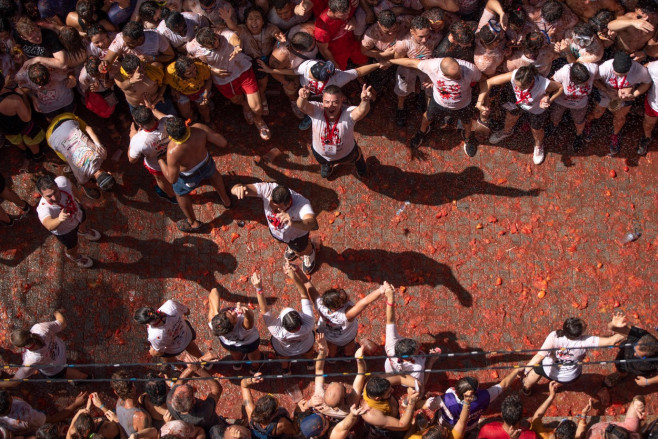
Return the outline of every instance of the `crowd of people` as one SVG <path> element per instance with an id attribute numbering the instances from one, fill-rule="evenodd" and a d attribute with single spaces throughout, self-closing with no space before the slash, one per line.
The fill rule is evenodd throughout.
<path id="1" fill-rule="evenodd" d="M 284 271 L 299 292 L 300 308 L 288 307 L 273 315 L 258 273 L 251 276 L 259 312 L 243 304 L 227 303 L 215 288 L 208 295 L 208 325 L 230 357 L 235 374 L 239 376 L 245 417 L 230 421 L 221 414 L 223 383 L 204 366 L 220 360 L 213 352 L 202 352 L 195 329 L 185 318 L 192 310 L 171 299 L 158 308 L 145 306 L 134 311 L 134 322 L 146 326 L 151 356 L 162 362 L 187 361 L 173 382 L 154 372 L 141 387 L 125 369 L 113 374 L 114 410 L 100 393 L 81 392 L 68 407 L 47 415 L 33 408 L 15 392 L 26 378 L 42 376 L 73 381 L 89 378 L 82 368 L 66 367 L 66 345 L 57 335 L 68 324 L 62 311 L 54 312 L 55 320 L 12 332 L 11 343 L 22 352 L 24 365 L 0 385 L 0 431 L 5 438 L 73 439 L 353 438 L 486 438 L 624 439 L 640 437 L 647 414 L 643 395 L 628 402 L 624 422 L 588 423 L 592 400 L 579 415 L 553 426 L 542 420 L 558 392 L 580 378 L 587 350 L 619 344 L 614 371 L 600 385 L 612 389 L 621 382 L 642 388 L 658 384 L 658 340 L 647 330 L 630 325 L 624 313 L 616 312 L 608 326 L 610 337 L 588 335 L 585 321 L 571 317 L 549 336 L 525 368 L 514 369 L 499 383 L 483 390 L 473 376 L 463 376 L 441 394 L 428 394 L 425 389 L 434 363 L 442 358 L 440 346 L 424 352 L 416 339 L 402 337 L 396 326 L 396 289 L 387 282 L 355 303 L 341 287 L 320 294 L 310 281 L 317 255 L 309 233 L 319 228 L 310 200 L 279 183 L 258 182 L 225 187 L 208 145 L 224 149 L 229 143 L 219 131 L 222 117 L 214 103 L 220 98 L 232 102 L 263 141 L 271 141 L 267 88 L 282 88 L 302 131 L 311 129 L 311 150 L 324 179 L 340 164 L 354 164 L 357 178 L 369 178 L 365 156 L 355 140 L 355 125 L 393 90 L 395 106 L 390 115 L 398 127 L 407 127 L 410 112 L 423 116 L 407 147 L 419 149 L 432 129 L 440 135 L 455 128 L 461 132 L 465 154 L 475 157 L 479 143 L 476 133 L 488 133 L 491 145 L 510 139 L 520 118 L 528 123 L 534 142 L 533 162 L 539 166 L 547 157 L 543 139 L 564 124 L 574 124 L 573 152 L 585 149 L 606 110 L 611 112 L 610 156 L 621 152 L 623 127 L 630 112 L 644 118 L 636 154 L 646 156 L 658 114 L 658 36 L 658 7 L 653 0 L 214 0 L 0 0 L 0 132 L 32 161 L 42 162 L 49 146 L 65 164 L 58 176 L 42 172 L 34 183 L 41 197 L 36 208 L 40 222 L 64 245 L 66 257 L 79 267 L 90 268 L 94 260 L 78 251 L 79 238 L 98 242 L 102 234 L 89 226 L 80 196 L 97 199 L 117 183 L 103 163 L 122 137 L 129 136 L 128 162 L 142 162 L 154 179 L 153 191 L 165 201 L 178 205 L 185 217 L 176 224 L 185 234 L 208 231 L 195 214 L 190 194 L 204 184 L 211 184 L 225 208 L 260 197 L 271 235 L 284 245 Z M 260 341 L 267 329 L 277 372 L 284 381 L 296 366 L 315 378 L 313 396 L 288 413 L 270 393 L 255 399 L 251 388 L 261 383 L 265 356 Z M 366 358 L 379 352 L 376 343 L 359 336 L 358 316 L 381 298 L 385 303 L 385 371 L 367 376 Z M 0 175 L 0 197 L 14 204 L 18 215 L 0 209 L 0 224 L 8 227 L 31 212 L 31 204 L 20 198 Z M 354 382 L 325 382 L 324 365 L 336 358 L 351 359 Z M 524 426 L 524 400 L 540 380 L 550 381 L 548 397 Z M 480 422 L 495 399 L 502 398 L 501 422 Z M 190 377 L 206 378 L 210 391 L 203 398 L 184 380 Z M 342 87 L 355 80 L 360 93 L 358 105 L 352 105 Z M 400 402 L 393 394 L 401 387 L 408 392 Z M 520 392 L 508 391 L 520 379 Z"/>

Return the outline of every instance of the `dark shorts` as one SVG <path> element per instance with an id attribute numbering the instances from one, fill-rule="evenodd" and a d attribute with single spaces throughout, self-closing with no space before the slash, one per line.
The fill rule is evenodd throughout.
<path id="1" fill-rule="evenodd" d="M 475 113 L 473 106 L 469 104 L 467 107 L 457 110 L 446 108 L 437 103 L 432 96 L 427 111 L 427 117 L 430 122 L 432 122 L 442 117 L 449 116 L 462 121 L 462 123 L 471 123 Z"/>
<path id="2" fill-rule="evenodd" d="M 42 373 L 40 375 L 45 378 L 48 379 L 65 379 L 66 377 L 66 373 L 67 369 L 65 366 L 61 371 L 54 375 L 46 375 Z"/>
<path id="3" fill-rule="evenodd" d="M 545 373 L 543 365 L 542 366 L 541 364 L 534 367 L 533 370 L 536 373 L 540 376 L 545 378 L 549 380 L 550 381 L 556 381 L 559 383 L 563 384 L 572 383 L 578 380 L 582 374 L 572 380 L 568 381 L 565 381 L 555 380 L 551 378 Z"/>
<path id="4" fill-rule="evenodd" d="M 164 92 L 163 101 L 160 102 L 154 107 L 159 111 L 167 115 L 172 115 L 177 116 L 178 114 L 175 105 L 170 97 L 168 92 Z M 128 104 L 129 109 L 132 116 L 132 113 L 136 107 L 135 107 L 130 104 Z"/>
<path id="5" fill-rule="evenodd" d="M 0 176 L 0 193 L 3 192 L 6 187 L 6 182 L 4 177 L 1 173 Z"/>
<path id="6" fill-rule="evenodd" d="M 64 107 L 49 113 L 41 113 L 46 119 L 50 120 L 61 114 L 66 113 L 75 113 L 76 106 L 75 101 L 75 99 L 72 103 Z"/>
<path id="7" fill-rule="evenodd" d="M 61 235 L 53 235 L 66 247 L 67 251 L 76 247 L 78 243 L 78 234 L 79 226 L 86 221 L 86 213 L 83 207 L 79 206 L 82 212 L 82 217 L 80 223 L 76 228 L 69 232 L 65 234 Z"/>
<path id="8" fill-rule="evenodd" d="M 237 352 L 245 354 L 251 353 L 255 351 L 259 348 L 260 342 L 260 338 L 251 343 L 244 345 L 228 345 L 224 343 L 220 338 L 219 340 L 222 346 L 227 350 L 231 352 Z"/>
<path id="9" fill-rule="evenodd" d="M 279 241 L 287 244 L 293 251 L 298 252 L 302 252 L 308 246 L 309 238 L 309 232 L 306 235 L 296 238 L 288 242 L 282 240 L 273 235 L 272 235 L 275 239 Z"/>
<path id="10" fill-rule="evenodd" d="M 167 358 L 171 358 L 176 357 L 182 353 L 188 348 L 186 346 L 186 348 L 177 353 L 173 354 L 168 354 L 166 353 L 162 355 L 162 357 Z M 196 332 L 190 323 L 186 320 L 185 321 L 192 333 L 192 340 L 190 343 L 195 340 L 196 340 Z"/>
<path id="11" fill-rule="evenodd" d="M 342 163 L 349 163 L 356 162 L 361 156 L 359 148 L 357 143 L 355 142 L 354 146 L 351 152 L 346 156 L 340 159 L 336 160 L 329 161 L 320 155 L 312 148 L 310 148 L 315 158 L 319 164 L 330 164 L 332 165 Z"/>
<path id="12" fill-rule="evenodd" d="M 257 80 L 263 79 L 269 75 L 261 71 L 258 63 L 258 59 L 263 61 L 266 65 L 269 65 L 269 56 L 261 56 L 261 57 L 257 59 L 255 57 L 252 61 L 252 68 L 254 72 L 254 74 Z"/>
<path id="13" fill-rule="evenodd" d="M 216 166 L 211 156 L 208 156 L 204 164 L 190 175 L 179 174 L 179 178 L 173 186 L 173 189 L 176 195 L 181 196 L 187 195 L 192 191 L 199 187 L 202 182 L 212 177 L 217 171 Z"/>
<path id="14" fill-rule="evenodd" d="M 537 130 L 543 130 L 549 113 L 548 111 L 545 111 L 540 114 L 531 113 L 517 106 L 514 110 L 509 111 L 509 113 L 515 116 L 520 116 L 524 114 L 528 115 L 530 125 L 532 129 Z"/>

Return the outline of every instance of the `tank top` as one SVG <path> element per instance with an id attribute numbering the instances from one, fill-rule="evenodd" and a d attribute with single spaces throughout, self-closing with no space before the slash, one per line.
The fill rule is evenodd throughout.
<path id="1" fill-rule="evenodd" d="M 133 426 L 133 417 L 135 413 L 144 411 L 138 407 L 130 408 L 126 408 L 121 405 L 121 400 L 117 400 L 116 409 L 116 413 L 119 420 L 119 423 L 126 433 L 129 436 L 137 432 Z"/>
<path id="2" fill-rule="evenodd" d="M 0 113 L 0 132 L 6 135 L 14 135 L 19 134 L 22 132 L 29 122 L 25 122 L 21 120 L 18 114 L 12 116 L 8 116 Z M 19 95 L 11 90 L 10 92 L 0 94 L 0 103 L 8 96 L 13 95 Z"/>
<path id="3" fill-rule="evenodd" d="M 278 435 L 273 434 L 277 426 L 280 419 L 285 418 L 292 422 L 287 412 L 284 408 L 279 408 L 277 412 L 268 425 L 264 429 L 262 426 L 251 421 L 249 425 L 253 438 L 260 439 L 283 439 L 292 437 L 284 434 Z"/>

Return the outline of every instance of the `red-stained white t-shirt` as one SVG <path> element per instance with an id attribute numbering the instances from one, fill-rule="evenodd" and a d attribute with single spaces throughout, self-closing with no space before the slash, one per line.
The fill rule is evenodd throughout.
<path id="1" fill-rule="evenodd" d="M 144 30 L 144 40 L 143 44 L 134 48 L 129 48 L 125 43 L 122 33 L 117 33 L 108 50 L 121 55 L 131 54 L 137 56 L 142 55 L 146 55 L 155 57 L 162 53 L 166 52 L 170 46 L 169 41 L 161 34 L 153 30 Z"/>
<path id="2" fill-rule="evenodd" d="M 652 83 L 651 78 L 646 68 L 637 62 L 633 61 L 630 70 L 626 75 L 618 76 L 614 73 L 613 64 L 614 60 L 612 59 L 605 62 L 599 66 L 597 77 L 603 81 L 609 88 L 617 90 L 624 88 L 628 88 L 640 83 Z"/>
<path id="3" fill-rule="evenodd" d="M 535 76 L 534 84 L 527 90 L 522 90 L 515 85 L 515 77 L 518 70 L 514 70 L 510 81 L 515 94 L 516 105 L 532 114 L 541 114 L 546 110 L 540 106 L 541 100 L 545 95 L 550 82 L 548 79 L 540 75 Z"/>
<path id="4" fill-rule="evenodd" d="M 598 70 L 598 65 L 594 63 L 582 64 L 587 68 L 590 73 L 590 79 L 586 82 L 582 84 L 575 84 L 571 81 L 570 74 L 570 69 L 572 64 L 565 65 L 554 74 L 553 79 L 563 85 L 563 94 L 558 97 L 555 102 L 567 108 L 580 109 L 588 105 L 588 97 L 593 88 L 593 83 L 596 77 Z"/>
<path id="5" fill-rule="evenodd" d="M 343 108 L 337 121 L 332 122 L 327 120 L 322 104 L 318 102 L 309 102 L 314 108 L 314 113 L 310 116 L 312 121 L 312 146 L 315 152 L 330 162 L 341 159 L 349 155 L 354 148 L 355 143 L 354 136 L 354 130 L 355 122 L 351 117 L 352 112 L 357 106 L 343 107 Z"/>
<path id="6" fill-rule="evenodd" d="M 472 88 L 471 84 L 480 80 L 481 74 L 472 63 L 462 60 L 456 60 L 459 64 L 461 68 L 461 78 L 458 80 L 451 79 L 445 76 L 440 69 L 440 65 L 443 58 L 436 58 L 422 61 L 418 64 L 418 69 L 429 76 L 433 84 L 433 97 L 436 102 L 443 107 L 448 109 L 457 110 L 465 108 L 471 103 L 472 92 Z"/>

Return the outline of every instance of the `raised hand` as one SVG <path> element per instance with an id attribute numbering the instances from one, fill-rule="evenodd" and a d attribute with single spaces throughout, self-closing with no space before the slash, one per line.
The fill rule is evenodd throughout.
<path id="1" fill-rule="evenodd" d="M 372 91 L 372 87 L 365 84 L 362 86 L 361 99 L 363 101 L 370 101 L 373 95 Z"/>
<path id="2" fill-rule="evenodd" d="M 256 272 L 254 272 L 251 277 L 250 280 L 253 286 L 257 289 L 262 289 L 262 282 L 260 277 L 258 273 Z"/>

